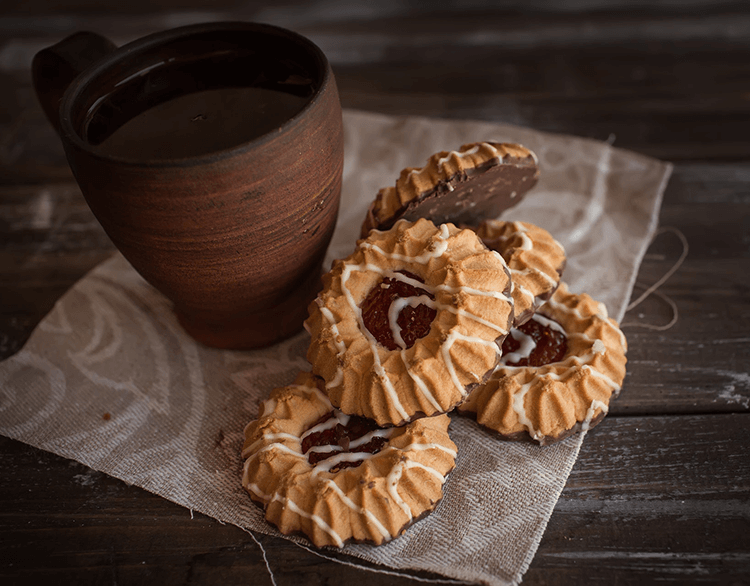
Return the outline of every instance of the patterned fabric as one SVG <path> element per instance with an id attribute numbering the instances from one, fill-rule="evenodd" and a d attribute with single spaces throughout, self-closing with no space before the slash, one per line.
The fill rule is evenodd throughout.
<path id="1" fill-rule="evenodd" d="M 225 522 L 269 534 L 277 534 L 240 486 L 243 426 L 256 415 L 258 404 L 272 388 L 292 382 L 298 371 L 309 369 L 304 357 L 310 338 L 304 332 L 271 348 L 250 352 L 232 352 L 202 348 L 182 332 L 165 299 L 146 284 L 118 254 L 89 273 L 61 298 L 21 352 L 0 364 L 0 433 L 75 460 Z M 540 159 L 541 181 L 517 207 L 506 212 L 502 219 L 529 221 L 546 229 L 564 245 L 569 257 L 565 277 L 573 292 L 585 291 L 606 304 L 612 317 L 621 320 L 641 260 L 656 228 L 662 193 L 671 170 L 669 165 L 595 141 L 482 122 L 426 120 L 347 112 L 344 190 L 338 228 L 328 259 L 349 255 L 365 210 L 381 186 L 390 184 L 401 168 L 421 162 L 437 148 L 449 149 L 479 139 L 522 143 L 536 152 Z M 453 414 L 450 435 L 458 447 L 457 465 L 445 485 L 445 496 L 433 514 L 411 527 L 402 537 L 382 547 L 351 545 L 343 551 L 392 568 L 427 570 L 455 578 L 497 584 L 518 583 L 533 556 L 583 440 L 582 434 L 547 448 L 499 441 L 470 420 Z"/>

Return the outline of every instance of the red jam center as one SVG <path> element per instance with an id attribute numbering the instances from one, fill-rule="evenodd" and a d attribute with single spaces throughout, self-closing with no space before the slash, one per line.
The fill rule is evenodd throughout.
<path id="1" fill-rule="evenodd" d="M 507 362 L 507 366 L 527 366 L 538 367 L 560 361 L 564 358 L 567 351 L 567 343 L 566 336 L 561 332 L 539 322 L 533 318 L 516 328 L 523 334 L 532 338 L 535 345 L 528 357 L 523 358 L 517 362 Z M 521 342 L 517 341 L 512 335 L 508 335 L 503 342 L 502 349 L 503 356 L 521 349 Z"/>
<path id="2" fill-rule="evenodd" d="M 399 298 L 415 297 L 424 295 L 434 300 L 434 296 L 425 290 L 399 280 L 386 277 L 371 290 L 361 305 L 363 320 L 366 328 L 380 344 L 390 350 L 396 350 L 401 347 L 395 341 L 389 320 L 389 309 L 393 301 Z M 416 341 L 429 333 L 432 322 L 437 314 L 436 310 L 420 303 L 415 307 L 407 305 L 399 313 L 396 323 L 400 328 L 400 335 L 407 349 L 412 347 Z M 421 278 L 406 271 L 398 271 L 413 280 L 424 282 Z"/>
<path id="3" fill-rule="evenodd" d="M 321 461 L 342 453 L 367 453 L 374 454 L 379 452 L 387 443 L 387 438 L 376 436 L 366 443 L 350 449 L 351 442 L 379 428 L 374 421 L 363 417 L 355 416 L 350 416 L 347 425 L 338 424 L 328 429 L 310 434 L 304 438 L 301 445 L 303 453 L 307 454 L 310 465 L 314 466 Z M 342 462 L 331 468 L 332 473 L 342 469 L 359 466 L 363 460 Z M 321 452 L 309 451 L 316 446 L 330 446 L 335 446 L 334 450 Z M 333 417 L 333 412 L 324 416 L 311 427 L 317 426 Z"/>

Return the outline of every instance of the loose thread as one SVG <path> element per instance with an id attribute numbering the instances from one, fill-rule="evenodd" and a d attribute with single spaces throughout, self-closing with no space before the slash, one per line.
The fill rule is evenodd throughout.
<path id="1" fill-rule="evenodd" d="M 327 556 L 312 549 L 300 543 L 292 542 L 299 547 L 315 555 L 324 559 L 362 570 L 370 571 L 376 573 L 407 578 L 420 582 L 442 584 L 469 584 L 469 582 L 449 579 L 432 579 L 424 578 L 405 573 L 390 570 L 386 570 L 358 564 L 353 562 L 350 562 L 333 557 Z"/>
<path id="2" fill-rule="evenodd" d="M 663 276 L 650 286 L 647 286 L 641 283 L 635 283 L 639 287 L 645 287 L 645 291 L 636 299 L 627 306 L 626 311 L 627 313 L 639 305 L 652 294 L 667 303 L 670 307 L 672 311 L 672 317 L 667 324 L 661 325 L 633 322 L 625 322 L 619 327 L 639 327 L 651 330 L 660 331 L 664 331 L 669 329 L 677 323 L 679 315 L 677 306 L 673 300 L 666 295 L 657 290 L 681 267 L 689 252 L 689 245 L 687 239 L 679 229 L 670 226 L 660 228 L 653 237 L 652 244 L 661 233 L 672 232 L 678 237 L 681 242 L 683 250 L 679 257 L 672 266 Z"/>
<path id="3" fill-rule="evenodd" d="M 252 532 L 248 530 L 243 527 L 239 527 L 244 531 L 250 535 L 253 540 L 258 546 L 260 548 L 265 565 L 272 584 L 273 586 L 277 586 L 274 574 L 270 566 L 265 548 Z"/>

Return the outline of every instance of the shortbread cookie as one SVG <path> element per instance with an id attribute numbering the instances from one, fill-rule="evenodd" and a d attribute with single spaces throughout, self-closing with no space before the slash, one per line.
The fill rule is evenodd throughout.
<path id="1" fill-rule="evenodd" d="M 246 427 L 242 455 L 245 460 L 242 483 L 253 499 L 264 506 L 267 520 L 277 526 L 283 534 L 303 533 L 317 546 L 330 545 L 340 547 L 348 541 L 384 543 L 400 535 L 408 525 L 432 511 L 442 497 L 442 486 L 455 461 L 456 447 L 447 434 L 450 418 L 446 415 L 420 419 L 403 427 L 380 428 L 364 418 L 346 416 L 334 408 L 320 389 L 323 381 L 308 373 L 300 373 L 294 385 L 275 389 L 261 407 L 259 417 Z"/>
<path id="2" fill-rule="evenodd" d="M 537 182 L 539 174 L 537 158 L 533 152 L 517 144 L 491 142 L 479 142 L 464 145 L 457 151 L 442 151 L 431 156 L 423 168 L 407 168 L 402 171 L 395 186 L 381 189 L 368 211 L 361 230 L 361 236 L 366 237 L 370 229 L 388 229 L 399 219 L 414 221 L 420 218 L 429 219 L 437 224 L 447 222 L 475 226 L 483 219 L 496 217 L 505 210 L 517 204 L 525 194 Z"/>
<path id="3" fill-rule="evenodd" d="M 563 282 L 549 301 L 525 324 L 518 329 L 513 329 L 503 345 L 503 354 L 500 364 L 487 383 L 475 389 L 466 402 L 459 407 L 460 412 L 476 414 L 477 421 L 508 439 L 531 439 L 543 445 L 553 443 L 579 430 L 587 430 L 597 424 L 608 412 L 610 400 L 619 393 L 626 371 L 626 339 L 615 321 L 608 317 L 606 307 L 585 294 L 572 294 Z"/>
<path id="4" fill-rule="evenodd" d="M 428 220 L 421 219 L 414 223 L 400 220 L 388 232 L 373 230 L 350 257 L 335 262 L 331 272 L 324 276 L 324 289 L 310 306 L 310 316 L 305 324 L 312 338 L 307 356 L 314 373 L 326 380 L 325 391 L 334 405 L 345 413 L 373 418 L 379 425 L 400 425 L 422 415 L 432 415 L 449 411 L 464 399 L 472 388 L 483 382 L 498 362 L 501 342 L 508 333 L 512 320 L 509 271 L 501 255 L 485 247 L 472 230 L 461 230 L 451 224 L 436 226 Z"/>
<path id="5" fill-rule="evenodd" d="M 487 247 L 500 253 L 510 269 L 513 286 L 511 293 L 514 301 L 514 323 L 516 327 L 526 322 L 544 301 L 549 299 L 557 288 L 565 265 L 566 259 L 564 248 L 548 231 L 529 223 L 486 220 L 477 228 L 477 233 Z"/>

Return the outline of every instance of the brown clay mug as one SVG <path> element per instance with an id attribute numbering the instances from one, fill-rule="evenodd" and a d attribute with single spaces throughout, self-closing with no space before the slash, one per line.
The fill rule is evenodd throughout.
<path id="1" fill-rule="evenodd" d="M 299 330 L 319 286 L 321 265 L 337 219 L 343 162 L 343 130 L 341 109 L 333 73 L 321 50 L 304 37 L 278 27 L 249 23 L 212 23 L 183 27 L 147 36 L 119 48 L 94 33 L 78 33 L 34 56 L 33 79 L 42 107 L 61 138 L 72 171 L 93 213 L 120 252 L 147 281 L 173 302 L 180 323 L 196 340 L 213 347 L 244 349 L 266 346 Z"/>

